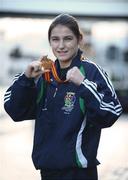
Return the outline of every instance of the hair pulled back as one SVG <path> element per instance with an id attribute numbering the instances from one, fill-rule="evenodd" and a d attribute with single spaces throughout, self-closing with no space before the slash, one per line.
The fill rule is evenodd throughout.
<path id="1" fill-rule="evenodd" d="M 50 43 L 50 41 L 51 33 L 53 29 L 54 28 L 58 25 L 62 25 L 67 27 L 68 28 L 73 32 L 77 39 L 77 40 L 81 39 L 79 38 L 82 37 L 82 33 L 81 35 L 80 30 L 76 19 L 72 16 L 68 14 L 61 14 L 59 15 L 54 19 L 49 28 L 48 33 L 48 39 Z"/>

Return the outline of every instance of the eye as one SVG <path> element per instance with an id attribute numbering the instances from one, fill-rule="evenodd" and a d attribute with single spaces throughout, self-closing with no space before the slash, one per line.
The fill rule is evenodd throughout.
<path id="1" fill-rule="evenodd" d="M 59 38 L 55 37 L 51 37 L 51 41 L 59 41 Z"/>
<path id="2" fill-rule="evenodd" d="M 74 38 L 70 36 L 66 36 L 64 39 L 64 40 L 69 41 L 70 41 Z"/>

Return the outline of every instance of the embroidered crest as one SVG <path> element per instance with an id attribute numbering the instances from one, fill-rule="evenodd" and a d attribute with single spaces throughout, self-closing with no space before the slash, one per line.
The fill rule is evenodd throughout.
<path id="1" fill-rule="evenodd" d="M 67 93 L 64 99 L 64 107 L 63 105 L 62 110 L 64 110 L 64 113 L 67 114 L 68 114 L 73 110 L 75 101 L 76 101 L 76 97 L 74 92 L 67 92 Z"/>

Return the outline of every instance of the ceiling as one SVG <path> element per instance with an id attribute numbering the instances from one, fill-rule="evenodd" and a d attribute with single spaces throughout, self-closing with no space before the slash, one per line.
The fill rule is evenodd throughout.
<path id="1" fill-rule="evenodd" d="M 92 1 L 86 0 L 62 0 L 64 1 L 56 0 L 8 0 L 0 0 L 0 16 L 36 16 L 40 17 L 45 16 L 53 16 L 62 13 L 68 13 L 77 16 L 89 17 L 112 18 L 121 18 L 128 19 L 128 0 L 90 0 Z"/>

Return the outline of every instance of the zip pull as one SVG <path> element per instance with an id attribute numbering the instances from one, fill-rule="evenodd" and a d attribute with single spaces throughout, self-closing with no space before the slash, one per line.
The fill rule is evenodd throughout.
<path id="1" fill-rule="evenodd" d="M 56 87 L 53 97 L 55 97 L 57 92 L 58 88 Z"/>

